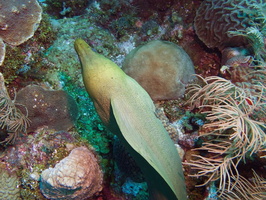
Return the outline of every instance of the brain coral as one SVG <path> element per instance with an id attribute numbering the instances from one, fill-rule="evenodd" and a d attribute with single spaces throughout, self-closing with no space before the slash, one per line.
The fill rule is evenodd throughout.
<path id="1" fill-rule="evenodd" d="M 209 48 L 213 48 L 217 47 L 221 50 L 227 47 L 236 47 L 246 45 L 249 43 L 246 37 L 239 35 L 235 36 L 231 35 L 229 31 L 240 31 L 245 29 L 250 26 L 261 26 L 265 20 L 266 12 L 265 13 L 266 7 L 265 0 L 204 0 L 198 10 L 194 22 L 195 30 L 198 36 Z"/>
<path id="2" fill-rule="evenodd" d="M 0 38 L 3 40 L 0 40 L 1 44 L 0 43 L 1 48 L 3 45 L 3 41 L 11 45 L 17 46 L 21 44 L 27 40 L 32 37 L 40 22 L 42 14 L 42 10 L 37 0 L 7 0 L 0 0 Z M 0 65 L 2 64 L 4 57 L 4 51 L 0 51 Z"/>
<path id="3" fill-rule="evenodd" d="M 1 169 L 0 167 L 0 185 L 1 183 L 0 192 L 0 199 L 3 200 L 21 200 L 20 195 L 20 190 L 18 186 L 19 184 L 19 179 L 15 173 L 8 173 L 5 169 Z"/>
<path id="4" fill-rule="evenodd" d="M 45 197 L 49 199 L 64 200 L 80 200 L 87 199 L 92 196 L 96 193 L 102 191 L 102 186 L 103 176 L 99 166 L 97 160 L 92 152 L 85 147 L 79 147 L 72 150 L 69 156 L 60 161 L 54 168 L 50 168 L 43 171 L 41 175 L 41 181 L 40 188 L 42 193 Z"/>
<path id="5" fill-rule="evenodd" d="M 190 58 L 184 50 L 179 46 L 173 43 L 159 40 L 149 42 L 144 45 L 132 50 L 126 57 L 122 68 L 126 73 L 137 81 L 149 94 L 153 100 L 163 100 L 176 99 L 180 97 L 184 94 L 185 89 L 185 85 L 192 79 L 191 75 L 195 73 L 193 64 Z"/>

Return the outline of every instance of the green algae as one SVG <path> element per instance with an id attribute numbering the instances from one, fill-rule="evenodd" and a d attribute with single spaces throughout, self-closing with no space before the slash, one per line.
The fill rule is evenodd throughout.
<path id="1" fill-rule="evenodd" d="M 75 84 L 71 77 L 64 73 L 60 73 L 60 78 L 63 83 L 63 89 L 76 100 L 80 114 L 80 115 L 75 125 L 75 127 L 80 136 L 88 142 L 95 150 L 97 152 L 101 154 L 107 154 L 109 153 L 113 135 L 108 131 L 102 123 L 97 113 L 96 112 L 92 102 L 89 97 L 85 89 Z"/>

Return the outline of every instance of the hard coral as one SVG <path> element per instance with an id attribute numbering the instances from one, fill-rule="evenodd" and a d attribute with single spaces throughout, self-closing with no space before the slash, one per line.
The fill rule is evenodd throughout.
<path id="1" fill-rule="evenodd" d="M 6 1 L 4 0 L 0 0 L 0 14 L 1 12 L 0 21 L 0 38 L 3 40 L 0 40 L 2 48 L 4 46 L 3 41 L 11 45 L 17 46 L 21 44 L 27 40 L 32 37 L 39 24 L 41 20 L 42 10 L 37 0 L 27 1 L 29 0 L 19 0 L 21 1 L 13 0 Z M 2 51 L 0 55 L 0 66 L 4 59 L 4 51 Z"/>
<path id="2" fill-rule="evenodd" d="M 0 191 L 0 199 L 8 199 L 17 200 L 21 200 L 20 195 L 20 189 L 16 186 L 19 184 L 19 180 L 16 174 L 14 173 L 10 173 L 6 170 L 1 168 L 0 171 L 0 182 L 1 186 Z"/>
<path id="3" fill-rule="evenodd" d="M 190 58 L 184 50 L 179 46 L 173 43 L 169 42 L 156 40 L 148 43 L 135 49 L 128 54 L 125 60 L 122 68 L 126 73 L 137 81 L 149 94 L 153 100 L 163 100 L 176 99 L 184 94 L 185 89 L 185 85 L 192 79 L 191 75 L 195 73 L 193 64 Z"/>
<path id="4" fill-rule="evenodd" d="M 217 47 L 221 50 L 226 47 L 236 47 L 248 44 L 248 40 L 246 37 L 239 35 L 232 35 L 229 31 L 235 31 L 244 30 L 250 26 L 262 26 L 263 22 L 265 19 L 265 14 L 263 10 L 265 7 L 265 1 L 263 0 L 205 0 L 200 6 L 197 12 L 194 23 L 196 32 L 198 36 L 209 48 L 213 48 Z"/>
<path id="5" fill-rule="evenodd" d="M 31 121 L 31 125 L 27 131 L 35 131 L 38 127 L 47 126 L 51 129 L 60 130 L 67 130 L 71 128 L 78 115 L 77 111 L 77 107 L 76 103 L 73 98 L 63 91 L 51 91 L 43 89 L 41 86 L 34 85 L 30 85 L 18 91 L 16 102 L 22 104 L 26 106 L 28 111 L 28 116 Z"/>
<path id="6" fill-rule="evenodd" d="M 41 177 L 41 183 L 40 187 L 43 194 L 46 198 L 51 199 L 63 200 L 64 199 L 69 200 L 73 199 L 77 199 L 82 200 L 91 197 L 102 190 L 102 186 L 103 176 L 94 154 L 85 147 L 79 147 L 72 150 L 69 156 L 60 161 L 54 168 L 50 168 L 43 171 Z"/>

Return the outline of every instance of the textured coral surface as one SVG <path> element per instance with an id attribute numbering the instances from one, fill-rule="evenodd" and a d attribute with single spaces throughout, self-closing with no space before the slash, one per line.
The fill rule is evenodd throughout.
<path id="1" fill-rule="evenodd" d="M 67 94 L 63 90 L 57 91 L 46 90 L 40 86 L 34 85 L 29 85 L 18 92 L 16 102 L 26 106 L 28 115 L 31 121 L 31 124 L 28 131 L 35 131 L 39 127 L 46 126 L 51 129 L 60 130 L 67 130 L 73 126 L 73 124 L 77 118 L 78 114 L 78 109 L 76 104 L 72 97 Z"/>
<path id="2" fill-rule="evenodd" d="M 69 156 L 60 161 L 54 168 L 50 168 L 43 171 L 41 175 L 41 191 L 45 197 L 49 199 L 66 200 L 75 200 L 77 199 L 82 200 L 92 196 L 96 193 L 102 191 L 102 184 L 103 178 L 102 173 L 95 157 L 93 153 L 85 147 L 79 147 L 72 150 Z"/>
<path id="3" fill-rule="evenodd" d="M 246 38 L 242 36 L 233 36 L 227 31 L 234 31 L 243 30 L 249 26 L 254 25 L 254 21 L 256 21 L 256 14 L 258 18 L 259 16 L 258 7 L 262 7 L 265 2 L 262 0 L 223 0 L 205 0 L 200 6 L 197 12 L 194 23 L 196 32 L 198 36 L 208 47 L 213 48 L 218 47 L 216 48 L 222 49 L 225 47 L 232 46 L 230 47 L 246 45 L 248 42 Z"/>
<path id="4" fill-rule="evenodd" d="M 10 199 L 15 200 L 21 200 L 20 195 L 20 189 L 18 188 L 19 182 L 19 180 L 16 174 L 15 173 L 11 174 L 9 172 L 4 169 L 0 168 L 0 183 L 1 187 L 0 192 L 0 199 L 2 200 L 6 200 Z"/>
<path id="5" fill-rule="evenodd" d="M 30 0 L 32 1 L 24 0 L 19 1 L 15 0 L 4 1 L 6 0 L 0 0 L 0 38 L 5 42 L 11 45 L 17 46 L 21 44 L 27 40 L 32 37 L 39 24 L 41 20 L 42 14 L 42 9 L 39 4 L 37 0 Z M 0 50 L 0 56 L 3 58 L 0 58 L 0 65 L 2 64 L 1 59 L 3 62 L 4 52 Z"/>
<path id="6" fill-rule="evenodd" d="M 192 80 L 192 76 L 191 75 L 195 73 L 193 64 L 191 60 L 185 51 L 179 46 L 173 43 L 159 40 L 155 40 L 148 43 L 133 50 L 127 55 L 122 68 L 126 73 L 137 81 L 149 94 L 153 100 L 158 100 L 175 99 L 182 96 L 185 90 L 185 84 Z"/>
<path id="7" fill-rule="evenodd" d="M 40 22 L 41 18 L 42 10 L 40 6 L 36 0 L 30 0 L 32 1 L 24 0 L 17 1 L 15 0 L 8 0 L 10 1 L 0 0 L 0 10 L 1 14 L 0 19 L 0 37 L 7 43 L 15 46 L 20 44 L 24 42 L 31 37 L 32 37 Z"/>

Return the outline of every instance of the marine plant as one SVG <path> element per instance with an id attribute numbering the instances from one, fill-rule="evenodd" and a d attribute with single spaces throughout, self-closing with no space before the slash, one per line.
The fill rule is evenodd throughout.
<path id="1" fill-rule="evenodd" d="M 253 176 L 251 180 L 249 180 L 242 176 L 239 176 L 239 178 L 237 181 L 234 176 L 233 179 L 234 179 L 233 182 L 230 184 L 235 184 L 235 186 L 233 190 L 231 191 L 225 191 L 221 196 L 222 199 L 239 199 L 248 200 L 252 199 L 256 200 L 265 199 L 266 197 L 266 180 L 258 175 L 254 170 L 253 172 Z"/>
<path id="2" fill-rule="evenodd" d="M 14 141 L 20 132 L 25 132 L 30 123 L 30 121 L 27 116 L 28 115 L 25 115 L 17 108 L 15 104 L 15 100 L 11 100 L 11 99 L 5 86 L 4 82 L 4 78 L 2 74 L 0 72 L 0 128 L 4 130 L 8 135 L 3 141 L 0 141 L 0 143 L 5 143 L 14 142 Z M 25 110 L 27 111 L 27 109 L 25 106 Z"/>
<path id="3" fill-rule="evenodd" d="M 235 85 L 231 81 L 215 76 L 204 78 L 199 76 L 203 83 L 203 86 L 199 84 L 192 84 L 188 86 L 188 93 L 189 97 L 188 102 L 191 108 L 198 108 L 201 113 L 206 114 L 206 123 L 202 126 L 201 136 L 205 141 L 201 147 L 194 149 L 199 151 L 200 154 L 194 155 L 192 160 L 187 163 L 193 169 L 198 173 L 190 175 L 196 177 L 203 176 L 208 178 L 202 185 L 205 185 L 212 181 L 219 180 L 219 190 L 221 195 L 225 190 L 229 191 L 233 189 L 240 177 L 237 167 L 239 163 L 251 157 L 255 154 L 265 149 L 266 145 L 266 133 L 265 135 L 266 126 L 265 122 L 257 118 L 261 113 L 265 116 L 266 112 L 265 108 L 266 102 L 265 93 L 266 89 L 265 85 L 260 84 L 256 85 L 257 89 L 257 93 L 253 93 L 253 96 L 249 96 L 244 89 Z"/>

